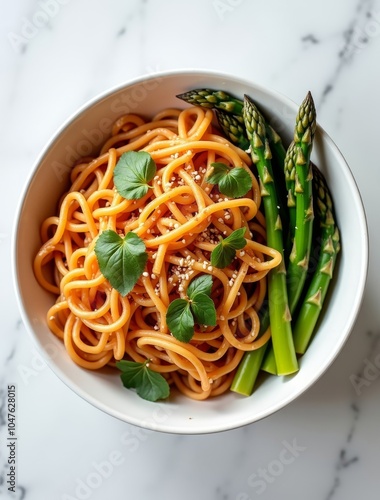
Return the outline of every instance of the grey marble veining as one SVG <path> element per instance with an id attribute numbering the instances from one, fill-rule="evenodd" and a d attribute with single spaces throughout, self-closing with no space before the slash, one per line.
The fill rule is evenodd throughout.
<path id="1" fill-rule="evenodd" d="M 379 496 L 380 480 L 378 465 L 380 406 L 380 372 L 375 365 L 380 358 L 379 265 L 375 257 L 380 250 L 377 201 L 380 178 L 377 155 L 380 75 L 380 0 L 261 2 L 257 0 L 168 0 L 95 3 L 88 0 L 25 0 L 7 3 L 1 25 L 0 65 L 1 71 L 0 94 L 2 159 L 0 167 L 5 183 L 2 187 L 0 229 L 0 301 L 2 324 L 0 336 L 0 499 L 57 500 L 121 498 L 172 500 L 275 500 L 286 497 L 296 500 L 376 500 Z M 208 68 L 232 73 L 278 90 L 299 103 L 310 89 L 318 105 L 320 122 L 341 148 L 359 185 L 367 212 L 371 240 L 370 273 L 361 312 L 352 334 L 337 359 L 324 376 L 299 399 L 276 414 L 256 424 L 228 432 L 205 436 L 175 436 L 140 430 L 105 415 L 75 395 L 46 366 L 24 328 L 14 293 L 10 262 L 13 219 L 21 189 L 39 152 L 60 124 L 83 103 L 108 88 L 143 74 L 171 68 Z M 7 454 L 4 445 L 7 420 L 7 384 L 16 384 L 18 405 L 16 414 L 18 472 L 16 493 L 7 491 Z M 96 472 L 101 480 L 91 484 Z"/>

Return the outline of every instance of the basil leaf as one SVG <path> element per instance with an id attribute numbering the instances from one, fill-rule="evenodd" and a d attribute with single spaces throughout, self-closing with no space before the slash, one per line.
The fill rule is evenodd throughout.
<path id="1" fill-rule="evenodd" d="M 227 245 L 237 250 L 237 249 L 241 249 L 245 247 L 246 245 L 246 240 L 244 237 L 245 232 L 246 234 L 246 229 L 247 228 L 243 227 L 233 231 L 229 236 L 225 238 L 222 242 L 225 245 Z"/>
<path id="2" fill-rule="evenodd" d="M 215 162 L 210 165 L 214 168 L 211 175 L 207 177 L 206 181 L 213 184 L 218 184 L 223 177 L 229 173 L 230 167 L 229 167 L 225 164 L 221 162 Z"/>
<path id="3" fill-rule="evenodd" d="M 215 247 L 211 253 L 211 265 L 221 269 L 226 267 L 231 264 L 233 260 L 236 255 L 236 250 L 244 248 L 246 245 L 246 240 L 243 236 L 247 230 L 244 228 L 239 228 L 231 233 L 227 238 L 221 240 L 219 244 Z"/>
<path id="4" fill-rule="evenodd" d="M 212 281 L 212 276 L 210 275 L 204 274 L 192 280 L 187 289 L 187 294 L 190 299 L 192 299 L 194 294 L 199 293 L 203 293 L 207 295 L 211 295 L 212 286 L 213 282 Z"/>
<path id="5" fill-rule="evenodd" d="M 194 315 L 196 321 L 199 325 L 216 326 L 216 312 L 215 305 L 213 301 L 209 296 L 204 293 L 196 293 L 192 298 L 190 305 L 192 311 Z"/>
<path id="6" fill-rule="evenodd" d="M 247 171 L 240 167 L 235 167 L 231 168 L 220 162 L 210 164 L 214 167 L 213 173 L 207 177 L 206 181 L 213 184 L 218 184 L 219 191 L 229 197 L 234 198 L 238 198 L 243 196 L 252 188 L 252 180 Z"/>
<path id="7" fill-rule="evenodd" d="M 131 361 L 124 360 L 116 362 L 116 367 L 122 371 L 120 377 L 125 388 L 134 388 L 139 396 L 149 401 L 156 401 L 159 399 L 164 399 L 168 397 L 170 393 L 170 388 L 166 379 L 159 373 L 152 370 L 148 366 L 148 359 L 146 362 L 142 363 Z"/>
<path id="8" fill-rule="evenodd" d="M 148 183 L 152 180 L 156 173 L 156 165 L 149 153 L 142 151 L 129 151 L 122 154 L 114 169 L 113 179 L 116 188 L 120 195 L 127 199 L 138 199 L 144 196 L 148 191 L 149 187 Z"/>
<path id="9" fill-rule="evenodd" d="M 167 311 L 166 320 L 169 329 L 176 339 L 183 342 L 189 342 L 194 334 L 194 319 L 191 313 L 190 304 L 186 299 L 176 299 L 170 303 Z"/>
<path id="10" fill-rule="evenodd" d="M 95 245 L 95 252 L 98 262 L 100 270 L 104 276 L 119 293 L 124 296 L 128 294 L 133 288 L 144 270 L 148 256 L 144 242 L 136 233 L 130 232 L 123 238 L 118 235 L 114 230 L 106 230 L 100 234 Z"/>
<path id="11" fill-rule="evenodd" d="M 223 246 L 222 241 L 214 248 L 211 254 L 211 265 L 220 269 L 223 269 L 231 264 L 236 254 L 236 250 L 232 248 L 227 246 Z"/>

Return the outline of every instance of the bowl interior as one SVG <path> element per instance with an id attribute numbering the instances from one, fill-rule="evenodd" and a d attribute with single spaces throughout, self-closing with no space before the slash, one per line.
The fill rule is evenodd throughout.
<path id="1" fill-rule="evenodd" d="M 68 357 L 62 344 L 48 329 L 45 320 L 47 311 L 55 298 L 40 288 L 34 277 L 32 263 L 35 253 L 40 246 L 39 231 L 42 220 L 55 212 L 57 201 L 65 189 L 70 167 L 76 159 L 97 150 L 109 135 L 113 121 L 123 114 L 130 112 L 151 116 L 165 107 L 185 107 L 184 103 L 176 98 L 176 94 L 195 88 L 206 87 L 225 90 L 237 96 L 249 95 L 257 104 L 286 143 L 290 142 L 298 106 L 282 95 L 240 79 L 217 73 L 202 71 L 181 71 L 164 73 L 138 79 L 129 84 L 115 89 L 90 102 L 69 119 L 49 143 L 37 161 L 25 188 L 18 210 L 14 235 L 14 278 L 23 318 L 33 339 L 55 373 L 80 396 L 103 411 L 132 424 L 161 431 L 186 434 L 215 432 L 235 428 L 258 420 L 282 408 L 313 384 L 332 362 L 343 345 L 352 328 L 361 303 L 368 265 L 368 238 L 364 210 L 356 184 L 342 155 L 327 134 L 318 126 L 312 159 L 324 173 L 331 189 L 342 240 L 342 247 L 327 310 L 319 322 L 317 335 L 300 362 L 300 372 L 289 378 L 265 377 L 250 398 L 231 393 L 212 400 L 197 402 L 178 395 L 163 403 L 152 403 L 142 400 L 134 392 L 123 389 L 118 375 L 109 370 L 94 373 L 76 366 Z"/>

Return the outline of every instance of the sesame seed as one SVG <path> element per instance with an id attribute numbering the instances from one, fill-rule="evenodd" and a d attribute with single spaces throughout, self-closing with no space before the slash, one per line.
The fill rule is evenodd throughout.
<path id="1" fill-rule="evenodd" d="M 148 277 L 149 275 L 149 273 L 148 272 L 144 272 L 142 273 L 144 277 Z"/>

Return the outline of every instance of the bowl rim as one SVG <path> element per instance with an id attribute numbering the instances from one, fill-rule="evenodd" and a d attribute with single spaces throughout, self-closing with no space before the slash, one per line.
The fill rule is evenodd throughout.
<path id="1" fill-rule="evenodd" d="M 11 263 L 13 283 L 20 314 L 29 336 L 46 363 L 62 382 L 84 400 L 103 412 L 120 420 L 145 429 L 168 433 L 193 435 L 198 434 L 207 434 L 231 430 L 256 422 L 279 411 L 304 393 L 322 377 L 338 356 L 349 337 L 354 326 L 364 298 L 364 292 L 368 274 L 369 260 L 369 235 L 367 218 L 362 197 L 353 174 L 342 152 L 327 132 L 317 123 L 317 128 L 322 142 L 329 144 L 331 148 L 335 150 L 347 171 L 347 178 L 356 196 L 356 204 L 360 209 L 358 215 L 360 226 L 363 230 L 361 237 L 362 255 L 360 275 L 360 280 L 356 285 L 356 297 L 355 306 L 350 312 L 350 319 L 347 325 L 346 332 L 335 345 L 333 353 L 321 364 L 321 369 L 308 382 L 285 398 L 278 404 L 269 407 L 264 410 L 255 418 L 236 421 L 217 427 L 212 425 L 199 427 L 195 429 L 178 426 L 176 429 L 161 423 L 159 427 L 147 424 L 143 425 L 135 418 L 123 415 L 86 392 L 77 383 L 73 388 L 73 383 L 61 368 L 57 366 L 40 343 L 25 309 L 18 278 L 17 251 L 17 235 L 24 204 L 32 181 L 39 167 L 50 150 L 63 132 L 81 115 L 97 103 L 133 85 L 140 84 L 154 78 L 181 77 L 195 75 L 205 78 L 210 77 L 216 77 L 246 86 L 252 86 L 266 95 L 297 110 L 298 105 L 287 96 L 271 87 L 259 84 L 252 80 L 216 70 L 208 70 L 200 68 L 183 68 L 147 73 L 127 80 L 98 93 L 86 101 L 67 117 L 46 142 L 32 164 L 19 195 L 13 222 L 11 244 Z"/>

